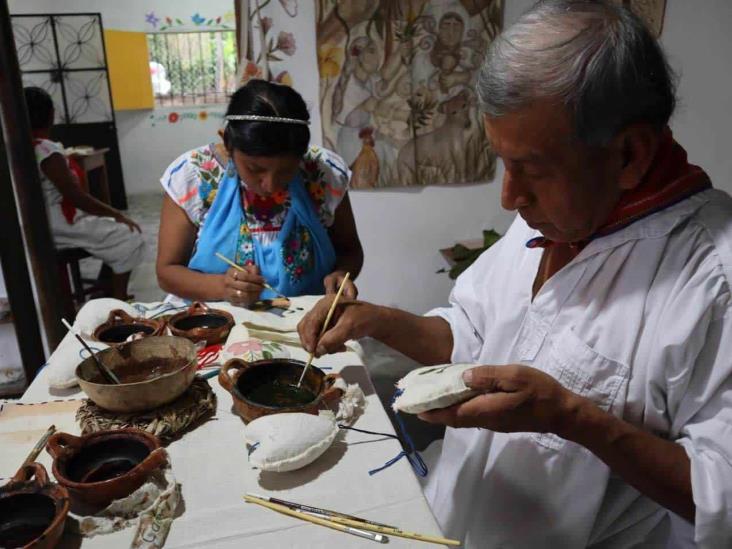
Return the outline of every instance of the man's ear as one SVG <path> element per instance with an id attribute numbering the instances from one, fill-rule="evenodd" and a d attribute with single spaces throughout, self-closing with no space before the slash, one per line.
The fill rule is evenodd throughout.
<path id="1" fill-rule="evenodd" d="M 638 123 L 629 126 L 619 132 L 613 140 L 615 146 L 621 156 L 621 166 L 619 180 L 620 190 L 629 190 L 638 186 L 646 175 L 656 154 L 661 136 L 660 132 L 648 123 Z"/>

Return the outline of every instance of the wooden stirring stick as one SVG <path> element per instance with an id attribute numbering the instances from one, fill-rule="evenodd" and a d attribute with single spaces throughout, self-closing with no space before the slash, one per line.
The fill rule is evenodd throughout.
<path id="1" fill-rule="evenodd" d="M 229 259 L 225 256 L 217 252 L 215 254 L 218 258 L 237 270 L 241 272 L 247 272 L 246 270 Z M 275 293 L 278 298 L 283 298 L 287 299 L 286 296 L 281 294 L 265 281 L 262 284 L 265 288 Z"/>
<path id="2" fill-rule="evenodd" d="M 114 373 L 106 367 L 93 351 L 73 327 L 62 317 L 62 322 L 65 326 L 76 338 L 90 354 L 94 360 L 103 377 L 112 383 L 116 384 L 120 384 L 120 381 Z"/>
<path id="3" fill-rule="evenodd" d="M 35 461 L 39 454 L 43 449 L 46 445 L 47 442 L 50 437 L 56 430 L 55 425 L 51 425 L 44 434 L 39 440 L 21 465 L 21 469 L 25 466 Z"/>
<path id="4" fill-rule="evenodd" d="M 350 276 L 350 272 L 347 272 L 343 279 L 334 299 L 327 314 L 326 318 L 321 329 L 321 331 L 315 345 L 316 349 L 318 343 L 326 331 L 340 297 Z M 305 367 L 298 382 L 297 387 L 300 388 L 305 375 L 311 364 L 314 358 L 314 352 L 311 352 Z"/>

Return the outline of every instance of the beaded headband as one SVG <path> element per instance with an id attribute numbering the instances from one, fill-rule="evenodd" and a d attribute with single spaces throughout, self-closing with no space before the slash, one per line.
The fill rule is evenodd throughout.
<path id="1" fill-rule="evenodd" d="M 273 116 L 249 115 L 228 115 L 224 117 L 227 122 L 232 121 L 246 121 L 269 122 L 273 122 L 293 124 L 306 125 L 311 123 L 307 120 Z"/>

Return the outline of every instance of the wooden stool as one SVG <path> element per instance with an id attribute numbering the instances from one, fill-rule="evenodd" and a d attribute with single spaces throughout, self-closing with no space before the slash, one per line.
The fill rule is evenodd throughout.
<path id="1" fill-rule="evenodd" d="M 96 280 L 82 278 L 80 267 L 80 260 L 93 256 L 81 248 L 69 248 L 56 251 L 56 261 L 60 279 L 61 288 L 63 293 L 62 304 L 64 315 L 70 319 L 74 319 L 77 309 L 93 294 L 98 297 L 110 295 L 109 289 L 104 287 Z"/>

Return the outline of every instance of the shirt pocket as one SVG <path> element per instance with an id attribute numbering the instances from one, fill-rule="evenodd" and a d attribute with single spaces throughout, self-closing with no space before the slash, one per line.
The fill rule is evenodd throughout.
<path id="1" fill-rule="evenodd" d="M 563 330 L 548 339 L 545 357 L 538 357 L 533 365 L 553 377 L 566 388 L 574 393 L 587 398 L 604 411 L 612 413 L 617 409 L 619 416 L 623 409 L 630 369 L 626 364 L 609 358 L 599 353 L 578 337 L 571 327 Z M 537 443 L 550 449 L 561 450 L 567 441 L 552 433 L 534 433 L 533 437 Z"/>

